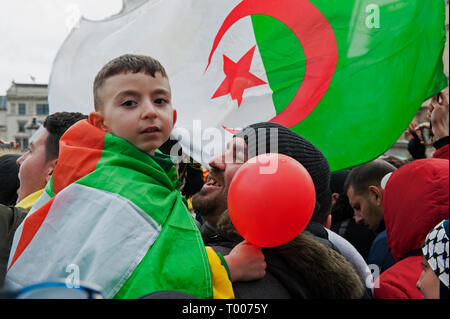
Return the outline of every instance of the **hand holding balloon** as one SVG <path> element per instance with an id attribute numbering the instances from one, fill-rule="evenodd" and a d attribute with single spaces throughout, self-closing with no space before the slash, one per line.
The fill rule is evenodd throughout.
<path id="1" fill-rule="evenodd" d="M 228 195 L 228 208 L 232 222 L 237 231 L 249 242 L 260 247 L 272 247 L 284 244 L 292 240 L 305 228 L 312 216 L 315 205 L 315 190 L 313 182 L 307 170 L 297 161 L 287 155 L 270 153 L 260 155 L 243 164 L 236 173 L 230 185 Z M 261 173 L 267 166 L 276 167 L 272 174 L 265 174 Z"/>
<path id="2" fill-rule="evenodd" d="M 229 255 L 224 256 L 229 269 L 232 282 L 243 281 L 249 281 L 259 279 L 265 276 L 265 270 L 267 266 L 261 248 L 257 247 L 246 241 L 243 241 L 237 245 L 230 251 Z"/>

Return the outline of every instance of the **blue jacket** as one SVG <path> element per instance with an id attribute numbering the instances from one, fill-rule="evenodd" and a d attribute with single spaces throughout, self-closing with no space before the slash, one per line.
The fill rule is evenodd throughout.
<path id="1" fill-rule="evenodd" d="M 390 267 L 395 264 L 395 261 L 388 246 L 387 241 L 387 236 L 386 229 L 380 233 L 376 237 L 371 246 L 368 259 L 368 264 L 376 264 L 380 269 L 380 273 L 381 273 Z M 374 272 L 374 278 L 376 276 Z"/>

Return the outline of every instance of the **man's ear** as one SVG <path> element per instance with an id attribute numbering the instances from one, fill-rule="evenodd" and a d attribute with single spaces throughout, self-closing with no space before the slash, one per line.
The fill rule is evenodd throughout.
<path id="1" fill-rule="evenodd" d="M 45 179 L 46 183 L 49 181 L 54 171 L 57 164 L 57 159 L 53 159 L 48 162 L 46 175 Z"/>
<path id="2" fill-rule="evenodd" d="M 173 126 L 174 126 L 177 120 L 177 112 L 174 108 L 173 113 Z"/>
<path id="3" fill-rule="evenodd" d="M 332 203 L 333 206 L 337 201 L 339 199 L 340 195 L 339 193 L 332 193 L 331 197 Z"/>
<path id="4" fill-rule="evenodd" d="M 89 122 L 93 125 L 103 130 L 106 130 L 106 128 L 104 124 L 104 119 L 103 115 L 99 112 L 91 112 L 89 115 Z"/>
<path id="5" fill-rule="evenodd" d="M 369 188 L 369 194 L 375 199 L 377 206 L 381 207 L 383 204 L 383 190 L 379 187 L 374 185 L 370 185 Z"/>

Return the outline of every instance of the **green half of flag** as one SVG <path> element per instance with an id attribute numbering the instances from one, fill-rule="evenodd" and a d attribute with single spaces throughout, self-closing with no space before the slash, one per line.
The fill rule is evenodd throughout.
<path id="1" fill-rule="evenodd" d="M 326 93 L 311 113 L 302 121 L 291 129 L 305 137 L 318 147 L 328 159 L 332 172 L 368 162 L 383 153 L 393 145 L 405 130 L 424 101 L 447 86 L 448 82 L 443 72 L 442 56 L 445 43 L 445 2 L 441 0 L 353 1 L 311 0 L 332 27 L 336 41 L 338 56 L 336 68 Z M 273 101 L 277 114 L 281 113 L 289 104 L 303 83 L 307 62 L 300 42 L 295 34 L 279 20 L 266 15 L 252 15 L 252 21 L 256 39 L 273 95 Z M 326 41 L 319 37 L 310 41 Z"/>

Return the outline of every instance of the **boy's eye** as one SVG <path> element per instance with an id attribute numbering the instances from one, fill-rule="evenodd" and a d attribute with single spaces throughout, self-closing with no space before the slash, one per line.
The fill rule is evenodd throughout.
<path id="1" fill-rule="evenodd" d="M 161 98 L 158 98 L 154 100 L 154 103 L 160 105 L 168 103 L 169 102 L 165 99 Z"/>
<path id="2" fill-rule="evenodd" d="M 131 100 L 128 100 L 126 101 L 121 104 L 122 106 L 131 107 L 136 105 L 137 103 L 135 101 Z"/>

